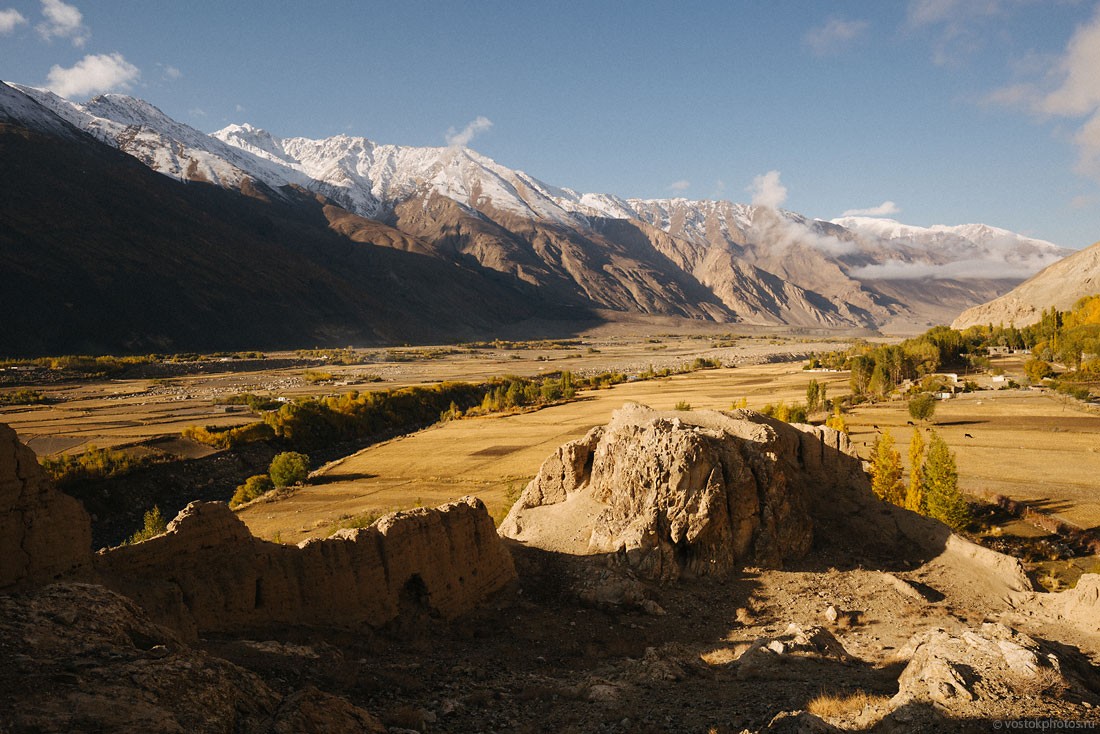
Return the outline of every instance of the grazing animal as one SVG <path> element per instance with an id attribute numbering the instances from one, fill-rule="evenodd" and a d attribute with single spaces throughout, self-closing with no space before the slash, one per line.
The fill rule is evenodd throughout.
<path id="1" fill-rule="evenodd" d="M 912 422 L 914 421 L 907 421 L 907 425 L 909 426 L 913 426 L 916 425 Z"/>
<path id="2" fill-rule="evenodd" d="M 879 427 L 876 425 L 872 425 L 873 429 L 877 431 L 879 430 Z"/>
<path id="3" fill-rule="evenodd" d="M 972 439 L 973 437 L 972 435 L 968 433 L 964 433 L 964 437 Z"/>

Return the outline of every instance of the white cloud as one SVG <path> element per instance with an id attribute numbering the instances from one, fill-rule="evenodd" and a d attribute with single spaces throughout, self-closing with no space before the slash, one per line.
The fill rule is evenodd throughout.
<path id="1" fill-rule="evenodd" d="M 900 213 L 900 209 L 895 202 L 888 200 L 877 206 L 863 209 L 851 209 L 842 213 L 841 217 L 858 216 L 878 217 L 889 216 Z"/>
<path id="2" fill-rule="evenodd" d="M 991 258 L 974 258 L 939 264 L 908 262 L 896 260 L 854 268 L 848 273 L 853 277 L 862 279 L 903 280 L 951 279 L 989 279 L 1008 278 L 1025 279 L 1057 259 L 1029 262 L 1008 262 Z"/>
<path id="3" fill-rule="evenodd" d="M 776 209 L 784 203 L 787 197 L 787 189 L 780 181 L 780 171 L 772 170 L 764 174 L 754 177 L 752 185 L 745 190 L 752 193 L 752 205 Z"/>
<path id="4" fill-rule="evenodd" d="M 125 60 L 121 54 L 116 52 L 111 54 L 87 55 L 73 67 L 66 68 L 56 65 L 51 68 L 48 74 L 48 88 L 63 97 L 92 95 L 118 89 L 128 89 L 131 83 L 140 78 L 140 70 Z"/>
<path id="5" fill-rule="evenodd" d="M 242 105 L 238 103 L 238 104 L 235 105 L 235 111 L 238 113 L 242 113 L 246 111 L 246 108 Z"/>
<path id="6" fill-rule="evenodd" d="M 206 113 L 204 109 L 195 107 L 188 110 L 188 114 L 193 117 L 205 117 L 207 113 Z"/>
<path id="7" fill-rule="evenodd" d="M 17 9 L 5 9 L 0 11 L 0 34 L 6 34 L 11 32 L 19 25 L 27 23 L 26 19 Z"/>
<path id="8" fill-rule="evenodd" d="M 725 196 L 726 183 L 721 179 L 716 179 L 713 190 L 710 198 L 718 200 Z"/>
<path id="9" fill-rule="evenodd" d="M 453 127 L 449 128 L 446 134 L 445 138 L 447 146 L 452 146 L 463 147 L 468 146 L 476 135 L 491 128 L 493 124 L 489 119 L 483 116 L 479 116 L 471 122 L 461 131 L 457 133 Z"/>
<path id="10" fill-rule="evenodd" d="M 75 47 L 83 47 L 90 35 L 90 31 L 83 23 L 83 16 L 79 9 L 60 0 L 41 0 L 44 21 L 35 27 L 44 39 L 49 40 L 56 37 L 69 38 Z"/>
<path id="11" fill-rule="evenodd" d="M 682 179 L 674 182 L 668 185 L 667 189 L 676 192 L 682 192 L 687 190 L 691 185 L 690 180 Z"/>
<path id="12" fill-rule="evenodd" d="M 178 68 L 171 65 L 166 65 L 164 68 L 164 77 L 170 80 L 177 80 L 183 77 L 182 71 Z"/>
<path id="13" fill-rule="evenodd" d="M 837 18 L 831 18 L 823 26 L 812 29 L 806 33 L 803 40 L 807 47 L 817 56 L 824 56 L 841 51 L 862 35 L 869 26 L 868 22 L 860 20 L 844 20 Z"/>

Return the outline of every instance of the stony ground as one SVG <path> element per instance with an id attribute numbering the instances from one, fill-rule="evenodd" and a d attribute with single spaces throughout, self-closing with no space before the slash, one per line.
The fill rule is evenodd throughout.
<path id="1" fill-rule="evenodd" d="M 627 580 L 588 561 L 518 548 L 519 585 L 476 614 L 451 623 L 411 618 L 393 629 L 368 636 L 298 631 L 277 642 L 209 641 L 206 648 L 260 674 L 274 690 L 291 691 L 309 683 L 347 698 L 395 728 L 429 732 L 734 732 L 761 730 L 780 713 L 805 710 L 814 699 L 869 694 L 870 705 L 838 708 L 834 722 L 863 730 L 886 714 L 885 700 L 898 693 L 898 677 L 906 663 L 897 656 L 912 635 L 935 626 L 956 634 L 997 616 L 989 611 L 971 611 L 952 602 L 958 590 L 916 586 L 936 602 L 903 593 L 887 573 L 873 569 L 839 570 L 818 565 L 783 571 L 745 570 L 723 581 L 690 581 L 664 588 Z M 878 728 L 882 731 L 989 731 L 989 721 L 1024 717 L 1100 721 L 1100 677 L 1093 690 L 1067 692 L 1060 701 L 1040 683 L 972 703 L 946 720 L 925 704 L 908 706 Z M 800 653 L 790 642 L 792 623 L 807 631 L 819 626 L 834 636 L 841 647 Z M 787 640 L 788 655 L 744 654 L 760 638 Z M 944 580 L 932 567 L 923 577 L 941 585 Z"/>

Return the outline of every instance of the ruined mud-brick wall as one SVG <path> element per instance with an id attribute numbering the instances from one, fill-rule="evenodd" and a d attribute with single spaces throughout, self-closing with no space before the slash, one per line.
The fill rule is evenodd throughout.
<path id="1" fill-rule="evenodd" d="M 92 558 L 90 520 L 79 501 L 56 490 L 38 463 L 34 452 L 18 441 L 15 431 L 0 423 L 0 592 L 18 590 L 50 582 L 68 576 L 79 576 L 90 568 Z"/>
<path id="2" fill-rule="evenodd" d="M 419 509 L 388 515 L 369 528 L 342 531 L 325 540 L 310 540 L 294 547 L 254 538 L 244 524 L 223 503 L 192 503 L 170 524 L 167 533 L 144 542 L 100 552 L 95 564 L 106 584 L 138 601 L 154 619 L 191 635 L 268 627 L 273 625 L 382 626 L 403 614 L 422 613 L 449 618 L 470 610 L 516 577 L 511 557 L 502 544 L 485 507 L 477 498 L 465 498 L 435 509 Z"/>

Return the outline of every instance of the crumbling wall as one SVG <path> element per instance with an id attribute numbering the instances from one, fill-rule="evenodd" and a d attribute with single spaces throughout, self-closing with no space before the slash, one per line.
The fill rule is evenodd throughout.
<path id="1" fill-rule="evenodd" d="M 79 501 L 55 489 L 38 463 L 34 452 L 20 442 L 14 430 L 0 423 L 0 591 L 11 591 L 44 584 L 66 577 L 80 576 L 89 570 L 92 558 L 90 520 Z"/>
<path id="2" fill-rule="evenodd" d="M 155 620 L 191 635 L 262 628 L 274 625 L 381 626 L 405 614 L 428 614 L 448 619 L 470 610 L 516 577 L 511 557 L 497 535 L 491 518 L 480 500 L 470 497 L 433 509 L 419 509 L 388 515 L 369 528 L 341 531 L 327 539 L 306 541 L 295 547 L 257 539 L 223 503 L 192 503 L 169 525 L 168 532 L 139 544 L 101 551 L 95 564 L 106 584 L 140 602 Z"/>

